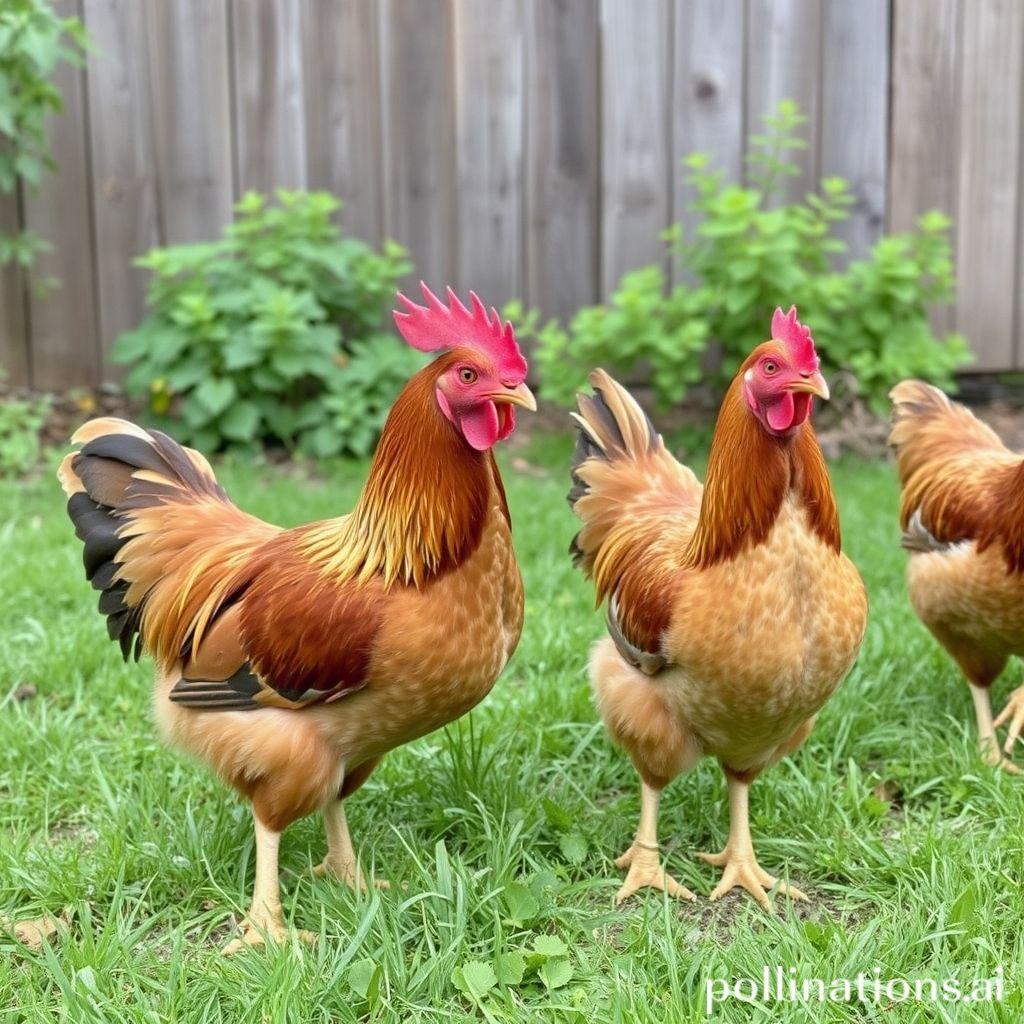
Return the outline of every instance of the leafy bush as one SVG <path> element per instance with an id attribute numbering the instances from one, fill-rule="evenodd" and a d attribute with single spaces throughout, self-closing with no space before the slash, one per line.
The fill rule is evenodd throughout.
<path id="1" fill-rule="evenodd" d="M 728 184 L 703 153 L 683 159 L 695 197 L 692 207 L 704 215 L 693 239 L 685 238 L 679 223 L 664 234 L 683 281 L 666 290 L 662 269 L 655 265 L 627 273 L 608 303 L 579 310 L 566 329 L 554 321 L 538 328 L 537 317 L 514 304 L 507 310 L 521 325 L 521 333 L 538 337 L 535 358 L 547 397 L 568 403 L 590 367 L 600 364 L 625 376 L 648 369 L 656 400 L 663 406 L 680 401 L 691 384 L 704 379 L 721 392 L 755 343 L 764 339 L 773 308 L 797 303 L 802 321 L 810 324 L 826 371 L 852 370 L 858 389 L 875 408 L 883 409 L 890 384 L 905 376 L 921 376 L 947 388 L 952 386 L 952 372 L 971 358 L 964 338 L 956 334 L 936 339 L 928 321 L 927 308 L 952 301 L 953 277 L 947 217 L 934 211 L 919 219 L 919 233 L 885 237 L 874 246 L 869 257 L 836 270 L 833 261 L 847 252 L 847 244 L 832 233 L 835 224 L 845 219 L 855 199 L 843 178 L 828 178 L 801 203 L 778 203 L 782 180 L 799 172 L 785 154 L 806 145 L 796 132 L 805 120 L 789 101 L 765 118 L 767 132 L 750 136 L 750 187 Z M 719 358 L 708 360 L 703 351 L 714 341 Z"/>
<path id="2" fill-rule="evenodd" d="M 41 453 L 40 432 L 45 422 L 51 406 L 50 400 L 46 395 L 21 399 L 0 398 L 0 478 L 21 476 L 39 463 Z M 0 370 L 0 381 L 4 375 Z"/>
<path id="3" fill-rule="evenodd" d="M 38 183 L 44 170 L 55 170 L 44 133 L 47 114 L 61 110 L 61 95 L 50 80 L 61 61 L 79 65 L 86 42 L 84 30 L 77 18 L 59 18 L 45 0 L 5 0 L 0 6 L 0 195 L 13 192 L 19 179 L 32 187 Z M 12 235 L 0 234 L 0 265 L 13 261 L 27 267 L 45 243 L 30 231 Z"/>
<path id="4" fill-rule="evenodd" d="M 219 241 L 155 249 L 136 263 L 153 271 L 147 297 L 150 311 L 139 327 L 118 337 L 112 354 L 115 361 L 133 364 L 124 382 L 129 395 L 148 397 L 150 410 L 159 425 L 175 415 L 174 435 L 203 450 L 276 441 L 309 454 L 327 456 L 343 452 L 362 455 L 371 449 L 401 383 L 422 364 L 422 358 L 382 328 L 384 312 L 393 299 L 398 280 L 409 268 L 403 248 L 388 242 L 380 254 L 361 241 L 343 237 L 330 217 L 341 205 L 331 194 L 278 191 L 276 204 L 251 191 L 237 205 L 238 216 Z"/>

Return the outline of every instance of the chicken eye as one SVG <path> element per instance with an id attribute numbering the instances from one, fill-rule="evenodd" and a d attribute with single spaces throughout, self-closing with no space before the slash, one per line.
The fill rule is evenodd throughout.
<path id="1" fill-rule="evenodd" d="M 477 379 L 477 373 L 472 369 L 468 367 L 463 367 L 459 372 L 459 378 L 462 383 L 466 385 L 472 385 Z"/>
<path id="2" fill-rule="evenodd" d="M 778 368 L 777 364 L 771 360 L 767 360 L 763 365 L 763 370 L 766 375 L 770 376 L 775 374 Z"/>

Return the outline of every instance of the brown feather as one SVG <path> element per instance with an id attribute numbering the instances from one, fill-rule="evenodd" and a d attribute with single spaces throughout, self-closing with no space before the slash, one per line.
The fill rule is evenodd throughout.
<path id="1" fill-rule="evenodd" d="M 1001 550 L 1008 573 L 1024 573 L 1024 458 L 1008 450 L 996 434 L 961 404 L 950 401 L 940 390 L 920 381 L 904 380 L 889 393 L 893 403 L 893 419 L 890 442 L 895 447 L 902 488 L 901 527 L 907 531 L 916 512 L 923 526 L 938 541 L 946 545 L 968 540 L 976 542 L 978 554 L 995 545 Z"/>

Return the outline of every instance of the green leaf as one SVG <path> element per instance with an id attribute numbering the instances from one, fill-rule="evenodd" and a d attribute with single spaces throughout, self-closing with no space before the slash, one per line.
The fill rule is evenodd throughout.
<path id="1" fill-rule="evenodd" d="M 538 914 L 539 906 L 536 898 L 530 888 L 520 882 L 512 882 L 507 885 L 503 894 L 509 920 L 514 924 L 521 925 L 533 920 Z"/>
<path id="2" fill-rule="evenodd" d="M 549 823 L 558 830 L 563 831 L 567 831 L 571 829 L 575 823 L 573 817 L 552 800 L 548 798 L 544 798 L 542 802 L 542 806 Z"/>
<path id="3" fill-rule="evenodd" d="M 495 974 L 499 983 L 506 986 L 516 986 L 522 983 L 526 969 L 526 961 L 521 951 L 511 951 L 499 955 L 496 960 L 495 967 Z"/>
<path id="4" fill-rule="evenodd" d="M 204 409 L 211 417 L 215 417 L 225 410 L 234 399 L 236 395 L 236 388 L 232 379 L 226 378 L 207 377 L 198 386 L 193 393 L 196 399 Z"/>
<path id="5" fill-rule="evenodd" d="M 534 937 L 532 945 L 535 952 L 545 957 L 560 957 L 568 954 L 568 948 L 563 940 L 558 935 L 540 934 Z"/>
<path id="6" fill-rule="evenodd" d="M 539 969 L 538 974 L 547 989 L 552 990 L 563 987 L 571 981 L 573 974 L 573 967 L 567 958 L 560 957 L 546 960 Z"/>
<path id="7" fill-rule="evenodd" d="M 219 430 L 230 440 L 240 442 L 248 442 L 256 439 L 257 432 L 261 418 L 259 410 L 255 404 L 250 401 L 240 400 L 232 404 L 222 416 L 218 422 Z"/>
<path id="8" fill-rule="evenodd" d="M 453 983 L 461 992 L 477 1001 L 481 1000 L 497 985 L 498 980 L 494 970 L 490 965 L 479 961 L 471 961 L 458 968 L 453 972 L 452 979 Z"/>
<path id="9" fill-rule="evenodd" d="M 573 864 L 581 864 L 586 858 L 588 850 L 588 843 L 578 832 L 562 834 L 559 844 L 562 854 L 566 860 Z"/>
<path id="10" fill-rule="evenodd" d="M 377 1003 L 382 975 L 381 965 L 370 959 L 363 959 L 352 964 L 347 975 L 349 986 L 358 998 L 369 1004 L 372 1009 Z"/>

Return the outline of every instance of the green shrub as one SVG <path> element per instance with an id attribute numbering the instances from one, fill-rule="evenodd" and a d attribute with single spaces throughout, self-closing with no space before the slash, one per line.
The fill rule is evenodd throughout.
<path id="1" fill-rule="evenodd" d="M 0 477 L 19 477 L 38 465 L 41 455 L 40 433 L 51 407 L 49 396 L 34 396 L 22 399 L 0 398 Z M 0 370 L 0 382 L 5 375 Z"/>
<path id="2" fill-rule="evenodd" d="M 59 18 L 45 0 L 4 0 L 0 5 L 0 194 L 11 194 L 20 180 L 31 186 L 37 185 L 44 171 L 55 169 L 45 137 L 45 124 L 48 113 L 61 110 L 61 95 L 50 80 L 61 61 L 79 65 L 86 42 L 84 30 L 76 18 Z M 30 265 L 36 253 L 45 247 L 45 241 L 28 231 L 12 235 L 0 233 L 0 265 L 14 261 L 25 267 Z"/>
<path id="3" fill-rule="evenodd" d="M 277 191 L 277 204 L 250 192 L 237 205 L 237 218 L 218 241 L 156 249 L 136 262 L 153 272 L 148 292 L 149 313 L 139 327 L 118 337 L 112 354 L 115 361 L 133 364 L 124 382 L 129 395 L 147 397 L 151 415 L 181 439 L 205 451 L 274 441 L 312 455 L 365 454 L 373 446 L 389 407 L 404 380 L 422 364 L 422 358 L 383 328 L 385 310 L 391 305 L 399 278 L 410 268 L 402 248 L 389 242 L 380 254 L 361 241 L 343 237 L 331 217 L 341 204 L 327 193 Z"/>
<path id="4" fill-rule="evenodd" d="M 568 403 L 595 364 L 628 377 L 643 369 L 661 406 L 679 402 L 691 384 L 705 379 L 721 392 L 753 346 L 764 339 L 774 307 L 798 304 L 801 320 L 811 325 L 826 372 L 845 368 L 853 373 L 858 391 L 876 408 L 883 409 L 891 383 L 905 376 L 921 376 L 949 389 L 954 370 L 971 359 L 965 340 L 958 334 L 936 339 L 928 320 L 928 307 L 950 303 L 954 290 L 947 217 L 934 211 L 919 219 L 919 233 L 885 237 L 874 246 L 869 257 L 837 270 L 833 261 L 847 252 L 847 244 L 833 234 L 834 224 L 845 219 L 855 200 L 844 179 L 828 178 L 801 203 L 779 203 L 780 185 L 798 171 L 785 154 L 806 145 L 796 132 L 805 119 L 786 101 L 766 119 L 766 133 L 750 136 L 749 187 L 726 183 L 702 153 L 683 160 L 695 198 L 691 207 L 704 215 L 693 238 L 685 238 L 680 223 L 668 229 L 664 237 L 684 281 L 666 290 L 661 267 L 646 267 L 626 274 L 608 303 L 579 310 L 566 328 L 554 321 L 538 328 L 537 317 L 514 303 L 509 309 L 524 336 L 537 335 L 535 357 L 546 397 Z M 710 343 L 717 343 L 715 361 L 703 354 Z"/>

